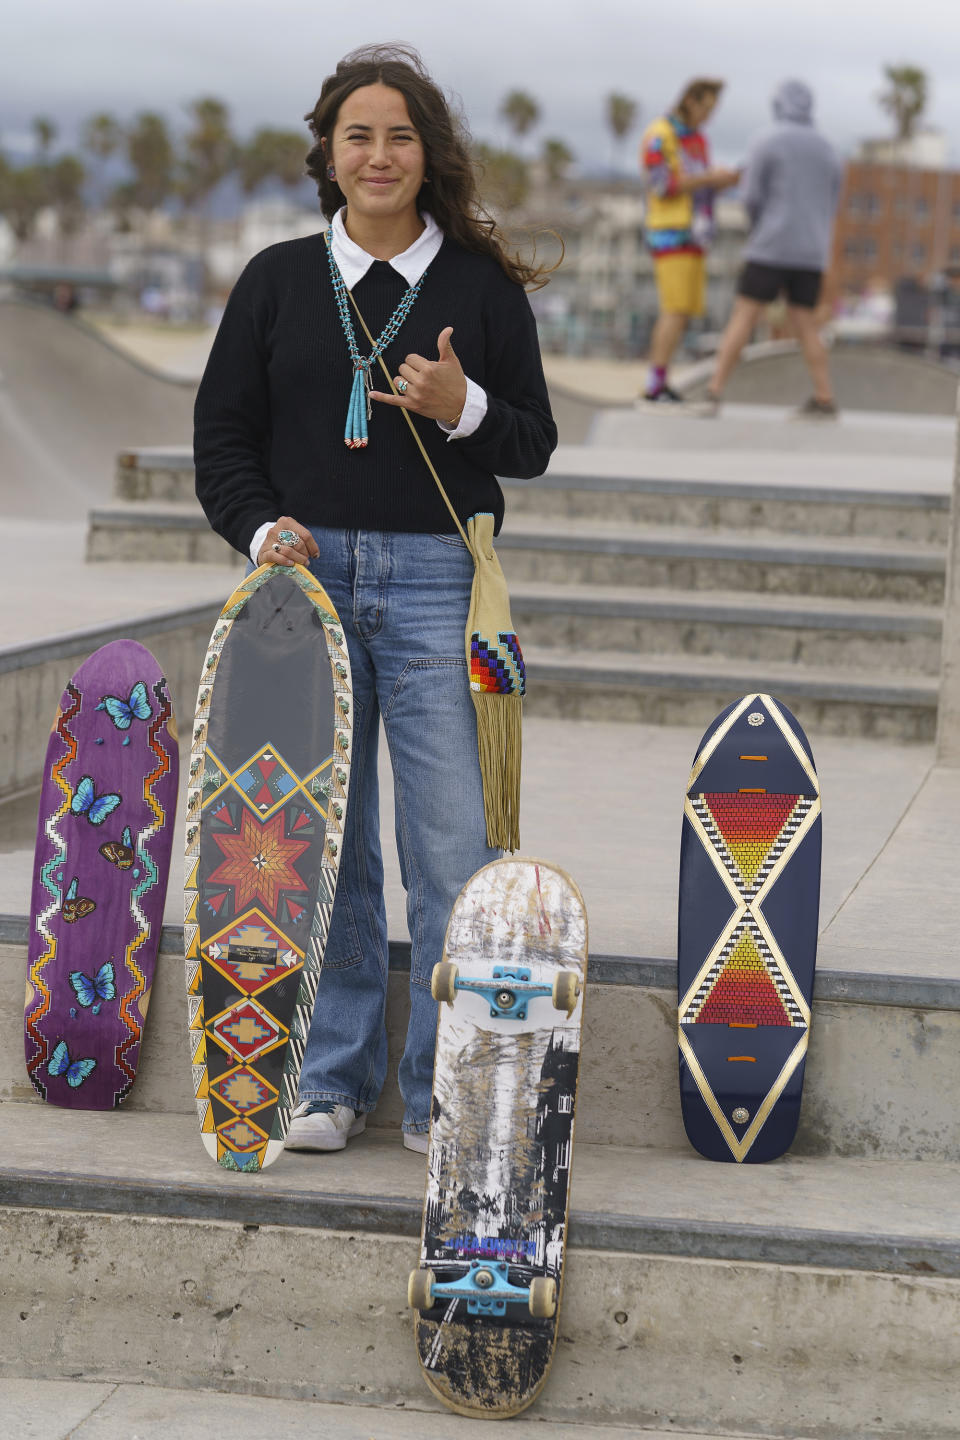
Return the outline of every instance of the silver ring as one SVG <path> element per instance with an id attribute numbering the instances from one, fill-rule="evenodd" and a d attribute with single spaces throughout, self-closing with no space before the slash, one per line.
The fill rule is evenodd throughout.
<path id="1" fill-rule="evenodd" d="M 297 548 L 300 543 L 301 536 L 289 529 L 281 529 L 278 533 L 278 538 L 281 543 L 292 548 Z"/>
<path id="2" fill-rule="evenodd" d="M 406 393 L 408 388 L 408 382 L 402 378 L 398 378 L 395 382 L 395 387 L 398 393 L 402 395 Z"/>
<path id="3" fill-rule="evenodd" d="M 275 552 L 278 553 L 280 552 L 282 547 L 278 542 L 274 542 L 272 547 Z"/>

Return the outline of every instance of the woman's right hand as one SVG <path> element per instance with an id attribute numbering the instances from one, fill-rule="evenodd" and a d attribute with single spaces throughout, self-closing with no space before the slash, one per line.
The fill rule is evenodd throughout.
<path id="1" fill-rule="evenodd" d="M 296 564 L 304 564 L 319 554 L 318 546 L 308 528 L 289 516 L 282 516 L 271 527 L 267 534 L 258 554 L 257 561 L 259 565 L 270 563 L 288 566 Z M 298 537 L 296 545 L 289 543 L 288 538 L 280 539 L 281 532 L 293 533 Z"/>

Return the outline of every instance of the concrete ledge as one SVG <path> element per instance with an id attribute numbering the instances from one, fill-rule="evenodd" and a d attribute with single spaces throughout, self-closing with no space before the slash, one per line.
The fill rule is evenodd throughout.
<path id="1" fill-rule="evenodd" d="M 936 710 L 938 688 L 936 680 L 917 677 L 889 685 L 868 677 L 844 680 L 821 668 L 820 672 L 752 665 L 742 661 L 729 661 L 724 665 L 712 657 L 678 656 L 634 656 L 597 653 L 572 665 L 553 657 L 545 647 L 526 653 L 529 688 L 535 700 L 537 687 L 548 683 L 606 688 L 645 688 L 720 693 L 732 699 L 752 689 L 772 691 L 788 700 L 793 697 L 845 703 L 911 707 Z"/>
<path id="2" fill-rule="evenodd" d="M 80 659 L 112 640 L 133 637 L 155 653 L 168 682 L 181 723 L 191 714 L 209 637 L 221 604 L 208 603 L 61 634 L 45 641 L 0 649 L 0 800 L 25 792 L 39 784 L 50 730 L 65 684 Z"/>
<path id="3" fill-rule="evenodd" d="M 929 1010 L 960 1011 L 960 979 L 831 970 L 822 968 L 817 971 L 814 989 L 814 1000 L 844 1001 L 850 1003 Z M 589 985 L 612 985 L 675 991 L 677 981 L 676 960 L 591 953 L 589 960 Z M 27 916 L 0 914 L 0 944 L 27 946 L 30 922 Z M 183 930 L 181 926 L 163 925 L 159 955 L 181 957 L 184 952 Z M 389 941 L 389 968 L 392 973 L 409 974 L 411 949 L 409 941 Z"/>
<path id="4" fill-rule="evenodd" d="M 888 1274 L 960 1277 L 960 1212 L 946 1204 L 960 1177 L 958 1165 L 793 1157 L 761 1168 L 713 1165 L 688 1150 L 663 1152 L 576 1142 L 570 1244 L 598 1251 L 874 1271 Z M 31 1163 L 0 1165 L 0 1204 L 15 1207 L 161 1216 L 165 1218 L 415 1236 L 420 1232 L 424 1161 L 403 1150 L 398 1132 L 370 1132 L 333 1157 L 288 1153 L 257 1177 L 225 1174 L 203 1152 L 193 1116 L 147 1115 L 127 1111 L 117 1116 L 4 1104 L 0 1109 L 0 1132 L 6 1157 L 27 1151 Z M 750 1222 L 743 1222 L 742 1196 L 745 1183 L 751 1192 Z M 18 1143 L 18 1130 L 30 1125 L 30 1141 Z"/>
<path id="5" fill-rule="evenodd" d="M 610 556 L 658 556 L 696 559 L 747 560 L 754 564 L 809 565 L 940 575 L 945 573 L 945 555 L 938 549 L 918 545 L 898 549 L 895 544 L 879 545 L 847 539 L 827 544 L 815 538 L 806 543 L 760 539 L 749 533 L 722 539 L 691 532 L 682 535 L 634 534 L 608 534 L 598 529 L 576 533 L 540 529 L 530 532 L 517 525 L 501 533 L 497 540 L 497 549 L 561 552 L 565 554 L 595 553 Z"/>
<path id="6" fill-rule="evenodd" d="M 0 1366 L 6 1375 L 71 1376 L 327 1401 L 344 1405 L 424 1405 L 424 1386 L 413 1358 L 412 1322 L 404 1301 L 406 1276 L 418 1253 L 413 1238 L 372 1233 L 17 1208 L 0 1213 L 5 1280 L 0 1328 Z M 557 1350 L 549 1382 L 530 1421 L 601 1422 L 626 1429 L 683 1430 L 860 1440 L 865 1436 L 955 1437 L 960 1414 L 960 1347 L 954 1322 L 959 1283 L 938 1277 L 604 1252 L 571 1247 Z M 197 1428 L 192 1397 L 186 1397 L 175 1417 Z M 386 1435 L 385 1416 L 372 1410 L 366 1434 Z M 447 1434 L 465 1428 L 447 1416 Z M 134 1434 L 132 1419 L 117 1433 Z"/>
<path id="7" fill-rule="evenodd" d="M 924 509 L 949 513 L 951 496 L 944 492 L 916 492 L 820 485 L 813 483 L 801 486 L 789 482 L 680 479 L 668 477 L 582 473 L 557 469 L 555 463 L 544 475 L 531 479 L 498 477 L 509 498 L 529 492 L 582 490 L 595 495 L 626 494 L 674 496 L 694 496 L 699 498 L 786 502 L 819 507 L 826 504 L 911 510 Z"/>

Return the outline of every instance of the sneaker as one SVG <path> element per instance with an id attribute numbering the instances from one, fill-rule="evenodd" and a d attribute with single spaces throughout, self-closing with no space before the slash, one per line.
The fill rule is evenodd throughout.
<path id="1" fill-rule="evenodd" d="M 427 1153 L 429 1145 L 429 1136 L 428 1132 L 417 1132 L 403 1131 L 403 1144 L 405 1149 L 425 1154 Z"/>
<path id="2" fill-rule="evenodd" d="M 795 414 L 795 418 L 810 418 L 833 419 L 837 418 L 838 413 L 836 405 L 833 401 L 825 401 L 811 396 Z"/>
<path id="3" fill-rule="evenodd" d="M 657 390 L 644 392 L 642 398 L 643 402 L 657 404 L 684 404 L 683 396 L 674 390 L 668 385 L 663 385 Z"/>
<path id="4" fill-rule="evenodd" d="M 345 1148 L 347 1140 L 359 1135 L 365 1128 L 366 1113 L 357 1114 L 353 1109 L 345 1105 L 317 1100 L 300 1102 L 295 1109 L 285 1142 L 285 1149 L 315 1151 L 333 1151 Z"/>
<path id="5" fill-rule="evenodd" d="M 720 414 L 722 403 L 721 397 L 707 391 L 703 400 L 696 402 L 689 407 L 692 413 L 702 418 L 716 418 Z"/>

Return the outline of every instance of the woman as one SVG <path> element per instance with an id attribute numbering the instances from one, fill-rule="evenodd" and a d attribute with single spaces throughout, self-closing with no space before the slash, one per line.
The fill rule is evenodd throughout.
<path id="1" fill-rule="evenodd" d="M 377 748 L 382 715 L 395 779 L 396 831 L 412 946 L 410 1020 L 399 1074 L 406 1148 L 427 1149 L 436 1009 L 428 988 L 453 902 L 466 879 L 497 854 L 486 843 L 475 717 L 467 680 L 463 641 L 474 566 L 398 407 L 409 412 L 461 521 L 482 510 L 504 517 L 497 473 L 529 478 L 543 472 L 556 441 L 532 314 L 523 288 L 541 274 L 507 255 L 495 224 L 480 211 L 467 142 L 415 51 L 380 47 L 352 53 L 328 77 L 308 122 L 317 142 L 307 159 L 330 231 L 272 247 L 251 260 L 230 297 L 197 398 L 195 424 L 196 490 L 212 527 L 256 563 L 308 563 L 338 609 L 351 657 L 355 720 L 351 782 L 336 901 L 288 1147 L 333 1151 L 362 1130 L 383 1086 L 386 1068 L 387 938 L 379 831 Z M 374 360 L 366 398 L 362 364 L 372 349 L 345 290 L 351 291 L 401 394 L 393 395 Z"/>

